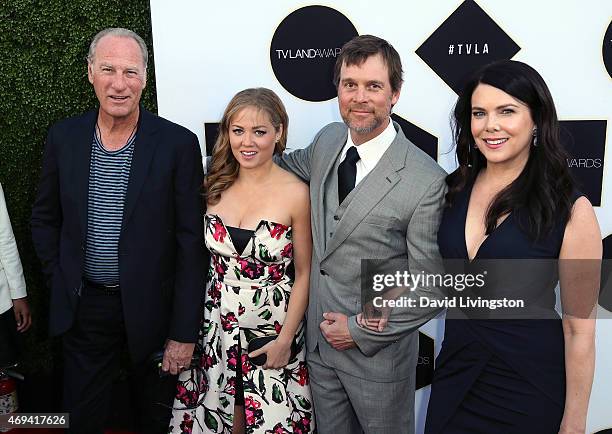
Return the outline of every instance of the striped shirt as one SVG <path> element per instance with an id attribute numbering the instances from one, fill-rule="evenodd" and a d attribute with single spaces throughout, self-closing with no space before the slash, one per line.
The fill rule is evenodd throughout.
<path id="1" fill-rule="evenodd" d="M 106 151 L 95 133 L 92 147 L 89 177 L 87 230 L 85 260 L 85 277 L 89 280 L 97 283 L 111 285 L 119 283 L 119 272 L 118 249 L 126 194 L 134 149 L 135 134 L 132 135 L 124 147 L 115 151 Z"/>

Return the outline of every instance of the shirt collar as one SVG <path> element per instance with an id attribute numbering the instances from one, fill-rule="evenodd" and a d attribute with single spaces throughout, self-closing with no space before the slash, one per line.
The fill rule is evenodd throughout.
<path id="1" fill-rule="evenodd" d="M 392 120 L 388 117 L 389 123 L 382 133 L 368 141 L 358 146 L 354 145 L 349 130 L 348 135 L 347 142 L 342 152 L 341 159 L 344 159 L 345 154 L 351 146 L 355 146 L 360 157 L 361 162 L 365 165 L 368 170 L 372 169 L 378 162 L 387 149 L 388 149 L 395 138 L 396 132 Z"/>

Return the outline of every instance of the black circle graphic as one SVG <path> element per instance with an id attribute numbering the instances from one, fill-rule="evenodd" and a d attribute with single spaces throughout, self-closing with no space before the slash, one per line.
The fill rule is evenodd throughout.
<path id="1" fill-rule="evenodd" d="M 273 36 L 270 48 L 270 57 L 273 71 L 280 84 L 289 92 L 300 99 L 316 102 L 329 100 L 335 97 L 337 93 L 332 81 L 334 64 L 342 46 L 348 41 L 357 35 L 357 31 L 349 19 L 341 13 L 329 7 L 316 5 L 303 7 L 291 13 L 280 23 Z"/>
<path id="2" fill-rule="evenodd" d="M 605 67 L 606 67 L 607 71 L 612 79 L 612 20 L 609 25 L 605 34 L 603 43 L 602 52 Z"/>

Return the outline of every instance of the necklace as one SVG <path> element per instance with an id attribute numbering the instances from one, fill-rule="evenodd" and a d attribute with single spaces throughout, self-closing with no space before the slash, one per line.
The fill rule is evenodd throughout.
<path id="1" fill-rule="evenodd" d="M 130 143 L 133 138 L 135 134 L 138 123 L 136 123 L 133 128 L 124 145 L 123 145 L 116 150 L 118 150 L 123 148 L 129 143 Z M 96 122 L 96 135 L 100 143 L 105 150 L 106 148 L 103 143 L 101 130 L 97 121 Z"/>

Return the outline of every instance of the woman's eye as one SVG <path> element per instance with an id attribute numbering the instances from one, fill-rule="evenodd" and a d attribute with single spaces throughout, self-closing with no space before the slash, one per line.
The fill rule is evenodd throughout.
<path id="1" fill-rule="evenodd" d="M 267 132 L 263 130 L 256 130 L 255 133 L 256 135 L 261 137 L 262 136 L 266 134 Z"/>
<path id="2" fill-rule="evenodd" d="M 484 112 L 480 111 L 474 111 L 473 113 L 472 111 L 472 116 L 477 118 L 482 117 L 484 116 Z"/>
<path id="3" fill-rule="evenodd" d="M 232 130 L 232 133 L 236 135 L 238 135 L 242 133 L 242 129 L 236 128 Z"/>

